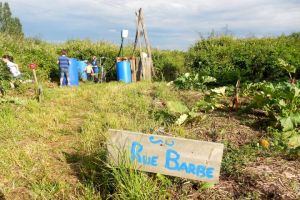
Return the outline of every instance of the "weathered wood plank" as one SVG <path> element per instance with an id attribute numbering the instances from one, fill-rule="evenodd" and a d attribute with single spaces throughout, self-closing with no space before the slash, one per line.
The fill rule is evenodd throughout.
<path id="1" fill-rule="evenodd" d="M 153 135 L 133 132 L 116 130 L 111 129 L 109 132 L 108 150 L 110 155 L 110 160 L 117 165 L 123 159 L 124 161 L 124 154 L 119 152 L 125 152 L 128 156 L 131 163 L 139 170 L 156 173 L 160 173 L 173 176 L 214 183 L 217 183 L 219 179 L 220 169 L 223 152 L 224 144 L 179 138 L 171 137 L 167 136 Z"/>
<path id="2" fill-rule="evenodd" d="M 131 57 L 130 60 L 131 72 L 132 78 L 132 82 L 136 82 L 137 73 L 136 70 L 137 72 L 136 67 L 136 61 L 135 57 Z"/>

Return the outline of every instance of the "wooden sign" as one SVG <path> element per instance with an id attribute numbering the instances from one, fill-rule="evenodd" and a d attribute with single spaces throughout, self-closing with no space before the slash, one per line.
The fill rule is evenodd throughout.
<path id="1" fill-rule="evenodd" d="M 220 169 L 223 152 L 223 144 L 173 137 L 147 134 L 110 129 L 109 132 L 108 150 L 110 155 L 110 160 L 117 165 L 124 161 L 126 155 L 132 164 L 136 169 L 148 172 L 159 173 L 167 175 L 214 183 L 217 183 L 219 179 Z"/>
<path id="2" fill-rule="evenodd" d="M 38 84 L 38 82 L 36 72 L 35 70 L 37 69 L 37 64 L 33 63 L 29 64 L 28 67 L 33 71 L 34 79 L 37 86 Z"/>
<path id="3" fill-rule="evenodd" d="M 31 69 L 34 70 L 37 68 L 37 64 L 33 63 L 31 63 L 27 66 Z"/>

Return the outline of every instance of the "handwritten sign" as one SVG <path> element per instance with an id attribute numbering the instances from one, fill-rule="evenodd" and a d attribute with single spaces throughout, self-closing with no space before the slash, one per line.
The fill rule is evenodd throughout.
<path id="1" fill-rule="evenodd" d="M 133 132 L 109 129 L 109 141 L 107 146 L 110 156 L 110 160 L 116 164 L 118 164 L 124 157 L 124 152 L 128 155 L 130 162 L 139 170 L 184 178 L 209 182 L 213 183 L 217 183 L 219 179 L 220 169 L 223 152 L 224 144 L 194 140 L 157 135 L 153 135 Z"/>

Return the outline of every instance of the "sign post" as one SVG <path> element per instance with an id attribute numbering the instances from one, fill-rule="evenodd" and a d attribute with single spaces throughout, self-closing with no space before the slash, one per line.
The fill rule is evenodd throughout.
<path id="1" fill-rule="evenodd" d="M 29 67 L 33 72 L 35 83 L 37 86 L 38 84 L 38 82 L 36 74 L 37 65 L 34 63 L 32 63 L 28 65 Z"/>
<path id="2" fill-rule="evenodd" d="M 174 137 L 147 134 L 110 129 L 109 132 L 108 150 L 111 162 L 117 165 L 122 163 L 126 157 L 124 157 L 124 153 L 127 155 L 131 163 L 139 170 L 148 172 L 159 173 L 172 176 L 213 183 L 217 183 L 219 181 L 220 169 L 224 145 L 219 143 L 215 143 Z"/>
<path id="3" fill-rule="evenodd" d="M 38 81 L 36 73 L 37 65 L 38 64 L 32 63 L 31 63 L 27 66 L 32 70 L 35 82 L 36 88 L 36 92 L 38 101 L 40 102 L 42 101 L 43 91 L 42 86 L 38 84 Z"/>

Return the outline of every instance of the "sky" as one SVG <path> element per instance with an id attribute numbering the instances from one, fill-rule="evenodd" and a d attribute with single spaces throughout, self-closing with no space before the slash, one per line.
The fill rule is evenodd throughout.
<path id="1" fill-rule="evenodd" d="M 144 12 L 146 29 L 147 29 L 151 46 L 160 49 L 170 49 L 187 50 L 196 41 L 202 36 L 206 37 L 213 31 L 220 34 L 223 33 L 231 34 L 237 37 L 245 37 L 254 36 L 258 37 L 273 36 L 295 32 L 300 32 L 300 0 L 173 0 L 169 1 L 157 0 L 56 0 L 6 0 L 9 4 L 14 17 L 18 17 L 21 21 L 25 35 L 29 37 L 37 37 L 44 40 L 52 42 L 61 42 L 72 39 L 89 39 L 94 41 L 99 40 L 109 41 L 118 44 L 121 42 L 121 30 L 125 29 L 129 30 L 129 36 L 125 43 L 130 45 L 134 41 L 136 25 L 135 18 L 135 11 L 142 7 Z"/>

